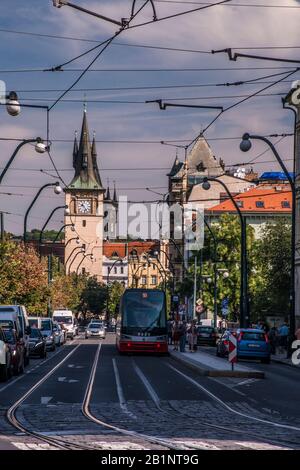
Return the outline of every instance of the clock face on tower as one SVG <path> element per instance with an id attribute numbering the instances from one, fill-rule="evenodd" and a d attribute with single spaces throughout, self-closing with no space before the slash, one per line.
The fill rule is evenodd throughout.
<path id="1" fill-rule="evenodd" d="M 77 208 L 79 213 L 86 214 L 91 213 L 91 201 L 87 200 L 79 200 L 77 203 Z"/>

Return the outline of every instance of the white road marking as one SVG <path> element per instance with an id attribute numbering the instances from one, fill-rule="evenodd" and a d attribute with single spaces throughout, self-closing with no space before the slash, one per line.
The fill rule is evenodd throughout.
<path id="1" fill-rule="evenodd" d="M 185 441 L 181 441 L 176 439 L 172 442 L 188 446 L 190 448 L 205 450 L 221 450 L 221 448 L 207 442 L 199 440 L 192 440 L 186 439 Z"/>
<path id="2" fill-rule="evenodd" d="M 12 444 L 20 450 L 27 450 L 25 451 L 32 450 L 41 450 L 39 451 L 48 450 L 57 450 L 57 448 L 50 445 L 46 443 L 40 443 L 42 444 L 34 443 L 28 443 L 16 442 L 12 442 Z"/>
<path id="3" fill-rule="evenodd" d="M 245 441 L 241 442 L 236 442 L 234 443 L 243 447 L 249 448 L 255 450 L 287 450 L 287 448 L 283 446 L 277 446 L 265 443 L 250 442 Z"/>
<path id="4" fill-rule="evenodd" d="M 122 387 L 118 370 L 115 358 L 112 359 L 112 360 L 115 377 L 116 384 L 118 397 L 119 399 L 120 406 L 123 412 L 130 416 L 131 418 L 136 419 L 138 418 L 132 413 L 128 410 L 127 406 Z"/>
<path id="5" fill-rule="evenodd" d="M 158 396 L 156 392 L 150 383 L 147 378 L 142 371 L 137 365 L 134 360 L 133 363 L 134 369 L 137 374 L 143 383 L 147 391 L 157 407 L 160 407 L 160 401 Z"/>
<path id="6" fill-rule="evenodd" d="M 48 404 L 51 400 L 53 397 L 41 397 L 41 404 Z"/>
<path id="7" fill-rule="evenodd" d="M 300 428 L 298 427 L 285 424 L 282 424 L 266 420 L 240 412 L 234 409 L 225 402 L 211 392 L 203 386 L 201 385 L 195 380 L 180 371 L 170 364 L 166 363 L 167 366 L 173 370 L 200 389 L 213 399 L 219 403 L 224 407 L 231 412 L 235 414 L 249 419 L 276 427 L 281 428 L 292 430 L 300 432 Z"/>
<path id="8" fill-rule="evenodd" d="M 149 450 L 149 448 L 147 448 L 141 445 L 134 443 L 121 441 L 123 442 L 115 442 L 97 441 L 90 443 L 95 446 L 99 446 L 101 449 L 112 450 Z"/>
<path id="9" fill-rule="evenodd" d="M 253 383 L 257 381 L 257 379 L 253 378 L 249 378 L 251 379 L 248 379 L 233 385 L 233 387 L 236 387 L 248 384 Z"/>
<path id="10" fill-rule="evenodd" d="M 49 361 L 62 351 L 61 349 L 53 354 L 48 358 L 40 362 L 36 365 L 32 367 L 26 371 L 26 374 L 28 374 L 32 372 L 41 366 Z M 0 392 L 4 391 L 6 389 L 18 381 L 25 377 L 25 374 L 24 374 L 12 380 L 7 384 L 1 388 L 0 387 Z"/>
<path id="11" fill-rule="evenodd" d="M 65 377 L 58 377 L 58 382 L 71 383 L 75 383 L 79 382 L 79 380 L 73 379 L 68 379 Z"/>

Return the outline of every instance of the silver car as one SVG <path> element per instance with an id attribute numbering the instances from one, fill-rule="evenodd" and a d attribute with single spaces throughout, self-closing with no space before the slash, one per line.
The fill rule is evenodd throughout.
<path id="1" fill-rule="evenodd" d="M 85 338 L 87 339 L 91 337 L 99 337 L 104 339 L 105 337 L 105 328 L 103 323 L 99 323 L 91 322 L 87 327 L 85 333 Z"/>

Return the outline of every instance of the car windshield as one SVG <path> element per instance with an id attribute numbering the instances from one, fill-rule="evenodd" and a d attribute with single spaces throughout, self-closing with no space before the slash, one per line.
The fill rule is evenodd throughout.
<path id="1" fill-rule="evenodd" d="M 253 341 L 261 341 L 265 342 L 265 335 L 262 331 L 262 333 L 258 332 L 241 332 L 241 338 L 242 340 Z"/>
<path id="2" fill-rule="evenodd" d="M 198 332 L 201 333 L 210 333 L 214 330 L 213 329 L 212 327 L 204 327 L 200 326 L 198 329 Z"/>
<path id="3" fill-rule="evenodd" d="M 89 328 L 96 328 L 98 329 L 103 327 L 102 324 L 98 323 L 93 323 L 89 325 Z"/>
<path id="4" fill-rule="evenodd" d="M 13 331 L 10 329 L 6 329 L 4 330 L 3 330 L 5 338 L 6 341 L 11 344 L 15 344 L 15 337 Z"/>
<path id="5" fill-rule="evenodd" d="M 37 328 L 33 328 L 31 329 L 30 338 L 39 338 L 41 334 L 39 330 Z"/>
<path id="6" fill-rule="evenodd" d="M 49 319 L 45 319 L 47 320 L 42 320 L 41 323 L 41 330 L 44 331 L 46 330 L 47 331 L 51 330 L 51 320 Z"/>
<path id="7" fill-rule="evenodd" d="M 13 326 L 13 321 L 10 320 L 0 319 L 0 325 L 2 325 L 2 327 L 13 328 L 14 324 Z"/>
<path id="8" fill-rule="evenodd" d="M 72 317 L 60 316 L 55 316 L 54 318 L 56 322 L 61 323 L 68 324 L 72 324 Z"/>

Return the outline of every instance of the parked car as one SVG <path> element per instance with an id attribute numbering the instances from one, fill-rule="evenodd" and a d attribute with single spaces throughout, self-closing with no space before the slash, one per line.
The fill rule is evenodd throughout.
<path id="1" fill-rule="evenodd" d="M 47 354 L 47 351 L 46 340 L 43 336 L 41 332 L 38 328 L 31 328 L 31 333 L 29 338 L 30 352 L 31 355 L 37 355 L 41 358 L 46 358 Z"/>
<path id="2" fill-rule="evenodd" d="M 8 329 L 3 329 L 4 337 L 5 341 L 10 349 L 11 355 L 11 363 L 14 375 L 24 374 L 26 352 L 24 342 L 17 337 L 16 331 L 10 328 L 6 328 Z"/>
<path id="3" fill-rule="evenodd" d="M 221 335 L 217 341 L 216 344 L 216 355 L 219 357 L 226 357 L 228 356 L 229 344 L 229 338 L 230 334 L 236 335 L 236 331 L 230 330 L 225 330 Z"/>
<path id="4" fill-rule="evenodd" d="M 270 363 L 270 345 L 267 336 L 263 330 L 257 329 L 238 329 L 235 331 L 226 330 L 221 337 L 217 343 L 216 354 L 220 357 L 224 357 L 228 356 L 229 342 L 229 337 L 230 333 L 235 335 L 237 339 L 237 356 L 239 360 L 240 358 L 247 359 L 260 359 L 264 363 Z"/>
<path id="5" fill-rule="evenodd" d="M 55 345 L 58 346 L 60 346 L 64 344 L 66 340 L 66 336 L 65 332 L 59 324 L 55 323 L 53 325 L 53 333 L 55 341 Z"/>
<path id="6" fill-rule="evenodd" d="M 238 329 L 237 332 L 237 348 L 238 358 L 252 359 L 252 358 L 261 360 L 261 362 L 269 364 L 271 355 L 270 350 L 270 346 L 267 334 L 263 330 L 257 329 Z"/>
<path id="7" fill-rule="evenodd" d="M 8 319 L 11 323 L 11 326 L 16 332 L 18 339 L 19 340 L 24 343 L 25 353 L 25 365 L 29 365 L 29 343 L 30 327 L 26 310 L 25 306 L 21 305 L 0 305 L 0 322 L 5 323 Z"/>
<path id="8" fill-rule="evenodd" d="M 46 344 L 47 348 L 51 351 L 54 351 L 56 347 L 55 340 L 55 338 L 53 328 L 53 322 L 51 318 L 42 318 L 41 321 L 41 332 L 44 337 L 46 340 Z"/>
<path id="9" fill-rule="evenodd" d="M 1 327 L 0 330 L 0 379 L 1 381 L 5 381 L 12 376 L 12 362 L 11 351 L 5 339 L 4 333 Z"/>
<path id="10" fill-rule="evenodd" d="M 105 329 L 103 322 L 91 322 L 87 327 L 85 334 L 85 338 L 87 339 L 90 337 L 98 336 L 104 339 L 106 334 Z"/>
<path id="11" fill-rule="evenodd" d="M 216 328 L 209 326 L 199 326 L 197 329 L 197 345 L 201 345 L 205 344 L 215 346 L 218 336 L 218 331 Z"/>

